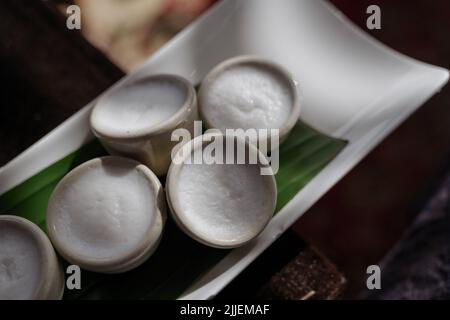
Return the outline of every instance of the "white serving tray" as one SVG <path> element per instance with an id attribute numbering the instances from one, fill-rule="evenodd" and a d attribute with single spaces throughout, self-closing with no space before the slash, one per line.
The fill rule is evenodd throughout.
<path id="1" fill-rule="evenodd" d="M 449 74 L 447 70 L 417 61 L 396 52 L 370 37 L 355 26 L 335 8 L 326 2 L 319 0 L 224 0 L 215 6 L 176 36 L 137 70 L 126 76 L 113 87 L 120 86 L 136 77 L 157 73 L 173 73 L 186 77 L 196 85 L 214 65 L 229 57 L 244 54 L 257 54 L 274 60 L 283 65 L 293 73 L 299 82 L 304 96 L 304 103 L 301 117 L 306 123 L 327 134 L 349 140 L 348 146 L 277 214 L 257 240 L 247 246 L 234 250 L 191 286 L 181 298 L 190 299 L 205 299 L 212 298 L 288 228 L 308 209 L 385 137 L 447 82 Z M 92 138 L 88 123 L 88 118 L 93 101 L 24 152 L 0 169 L 0 195 L 82 146 Z"/>

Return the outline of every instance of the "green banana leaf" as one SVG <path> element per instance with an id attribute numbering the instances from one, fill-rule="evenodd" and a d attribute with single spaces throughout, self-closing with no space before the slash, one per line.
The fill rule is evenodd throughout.
<path id="1" fill-rule="evenodd" d="M 207 247 L 191 239 L 178 229 L 169 218 L 160 244 L 156 252 L 141 266 L 129 272 L 117 275 L 106 275 L 82 271 L 82 290 L 66 290 L 64 299 L 174 299 L 180 296 L 195 280 L 223 258 L 230 251 Z M 276 178 L 278 190 L 277 212 L 285 205 L 346 146 L 346 141 L 333 138 L 320 133 L 303 123 L 298 123 L 280 147 L 280 166 Z M 11 190 L 0 196 L 0 213 L 18 215 L 33 221 L 45 231 L 45 212 L 50 195 L 60 179 L 73 168 L 87 160 L 107 154 L 97 139 L 55 163 Z"/>

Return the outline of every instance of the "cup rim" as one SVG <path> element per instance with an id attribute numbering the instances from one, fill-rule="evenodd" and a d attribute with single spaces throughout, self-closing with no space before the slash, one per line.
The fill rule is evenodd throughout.
<path id="1" fill-rule="evenodd" d="M 33 239 L 36 245 L 40 259 L 40 270 L 38 283 L 31 297 L 32 300 L 51 299 L 60 299 L 63 294 L 65 285 L 62 279 L 62 270 L 52 244 L 46 234 L 34 223 L 22 217 L 11 215 L 0 215 L 0 223 L 5 223 L 19 228 L 29 234 Z"/>
<path id="2" fill-rule="evenodd" d="M 280 140 L 285 139 L 292 129 L 299 120 L 300 114 L 302 107 L 302 99 L 299 91 L 299 87 L 298 83 L 290 72 L 285 68 L 279 64 L 273 61 L 263 57 L 255 55 L 240 55 L 223 61 L 210 70 L 201 83 L 198 95 L 198 109 L 200 117 L 204 122 L 207 128 L 215 128 L 204 109 L 206 100 L 205 96 L 211 85 L 217 78 L 220 74 L 233 67 L 240 65 L 255 65 L 269 70 L 276 73 L 284 79 L 288 85 L 292 96 L 292 103 L 290 115 L 285 123 L 279 129 L 279 134 Z"/>
<path id="3" fill-rule="evenodd" d="M 83 163 L 72 170 L 57 184 L 50 198 L 47 210 L 46 221 L 49 237 L 58 253 L 68 261 L 90 271 L 105 273 L 118 273 L 127 271 L 137 266 L 142 263 L 141 258 L 157 246 L 159 237 L 162 233 L 165 222 L 165 203 L 160 199 L 164 199 L 164 192 L 161 184 L 156 176 L 149 168 L 135 160 L 128 158 L 116 156 L 105 156 L 92 159 Z M 155 200 L 154 208 L 155 216 L 144 234 L 143 238 L 128 253 L 106 258 L 96 258 L 80 254 L 74 253 L 71 248 L 62 242 L 58 235 L 54 221 L 56 213 L 52 208 L 54 201 L 59 195 L 62 186 L 68 184 L 74 179 L 88 170 L 99 166 L 105 162 L 126 163 L 134 165 L 136 169 L 142 174 L 149 184 L 150 188 L 154 194 Z"/>
<path id="4" fill-rule="evenodd" d="M 102 139 L 113 141 L 133 141 L 145 139 L 159 134 L 175 128 L 182 122 L 191 111 L 196 101 L 196 93 L 193 85 L 186 79 L 180 76 L 173 74 L 152 74 L 154 75 L 140 76 L 126 83 L 122 86 L 118 86 L 105 94 L 95 103 L 90 115 L 90 126 L 94 135 Z M 186 95 L 184 102 L 177 112 L 167 119 L 155 125 L 127 133 L 111 132 L 107 132 L 104 130 L 99 130 L 96 125 L 99 117 L 99 108 L 106 104 L 111 96 L 119 91 L 124 90 L 137 84 L 149 81 L 171 81 L 176 83 L 185 89 Z"/>
<path id="5" fill-rule="evenodd" d="M 257 237 L 266 227 L 272 218 L 275 212 L 277 196 L 277 189 L 274 175 L 261 175 L 271 190 L 270 195 L 272 197 L 271 202 L 272 206 L 265 212 L 267 215 L 265 221 L 260 227 L 249 231 L 248 234 L 237 239 L 229 240 L 209 239 L 201 234 L 194 231 L 192 227 L 195 224 L 181 214 L 183 206 L 177 196 L 177 188 L 180 182 L 179 177 L 182 167 L 186 164 L 172 162 L 167 175 L 166 182 L 166 196 L 171 215 L 176 224 L 189 236 L 195 240 L 205 245 L 221 249 L 229 249 L 239 247 L 248 243 Z M 221 135 L 226 138 L 231 136 L 217 132 L 209 133 L 196 137 L 183 145 L 176 153 L 183 152 L 183 160 L 195 150 L 210 142 L 209 138 L 216 135 Z M 232 136 L 246 144 L 246 148 L 256 153 L 259 167 L 270 167 L 267 159 L 255 145 L 244 139 L 238 136 Z"/>

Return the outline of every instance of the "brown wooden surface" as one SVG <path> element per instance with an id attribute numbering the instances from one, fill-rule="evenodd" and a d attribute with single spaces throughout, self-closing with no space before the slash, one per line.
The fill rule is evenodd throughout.
<path id="1" fill-rule="evenodd" d="M 262 287 L 258 297 L 264 299 L 308 300 L 333 300 L 339 298 L 345 290 L 346 283 L 346 279 L 328 259 L 311 246 L 308 246 L 280 270 L 276 274 L 272 276 L 268 283 Z"/>
<path id="2" fill-rule="evenodd" d="M 0 166 L 3 165 L 50 131 L 112 84 L 122 77 L 123 73 L 106 59 L 83 38 L 78 31 L 69 31 L 65 26 L 65 19 L 57 13 L 55 9 L 44 1 L 8 0 L 0 2 L 0 124 Z"/>
<path id="3" fill-rule="evenodd" d="M 336 299 L 340 297 L 346 287 L 346 279 L 328 259 L 295 234 L 292 230 L 288 230 L 264 252 L 246 269 L 236 278 L 216 297 L 220 300 L 227 299 L 250 299 L 248 298 L 283 300 Z"/>

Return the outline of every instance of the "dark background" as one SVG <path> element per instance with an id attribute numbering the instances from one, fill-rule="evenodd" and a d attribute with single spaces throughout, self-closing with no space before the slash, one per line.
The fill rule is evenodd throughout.
<path id="1" fill-rule="evenodd" d="M 339 266 L 349 280 L 347 296 L 354 297 L 357 292 L 365 287 L 366 266 L 377 263 L 400 238 L 419 212 L 425 201 L 441 178 L 443 170 L 448 166 L 450 153 L 450 86 L 445 86 L 441 93 L 434 97 L 405 122 L 329 192 L 293 226 L 296 231 L 319 248 Z M 387 45 L 403 53 L 423 61 L 450 69 L 450 0 L 417 1 L 397 0 L 373 1 L 331 0 L 333 4 L 364 30 Z M 382 30 L 366 30 L 366 8 L 372 4 L 380 5 L 382 16 Z"/>

